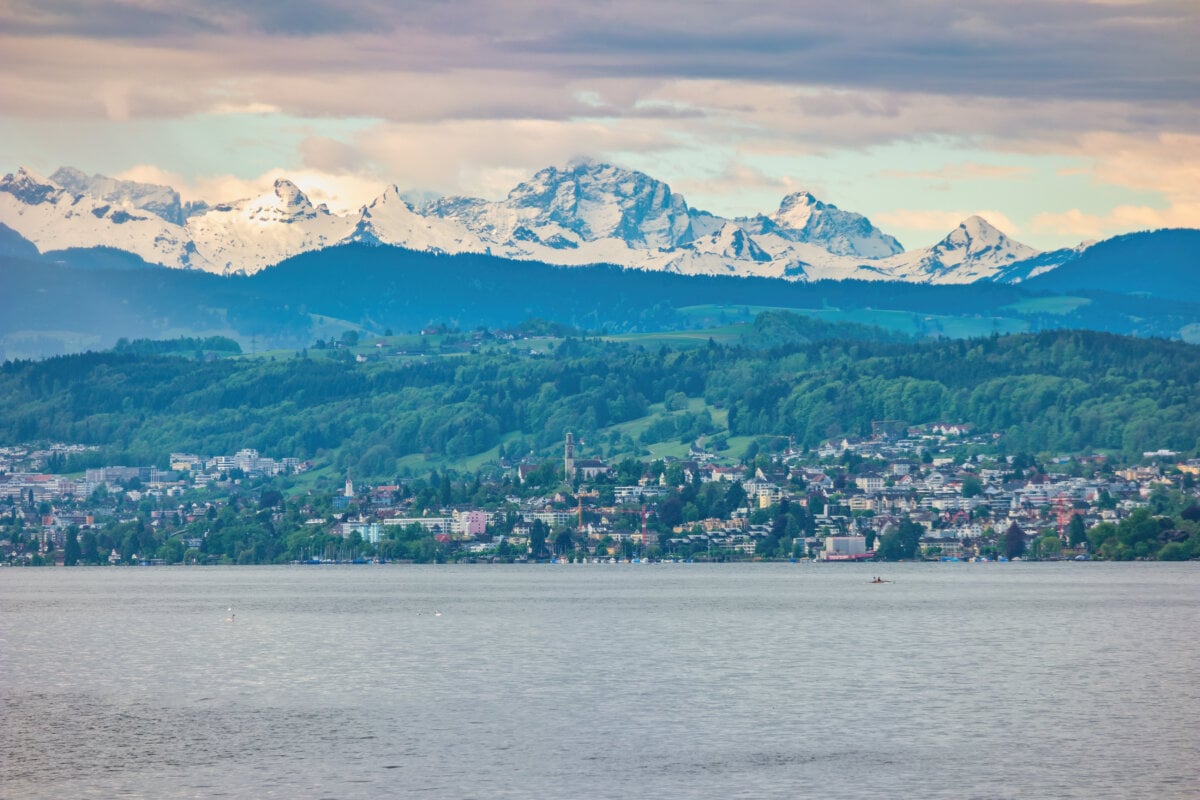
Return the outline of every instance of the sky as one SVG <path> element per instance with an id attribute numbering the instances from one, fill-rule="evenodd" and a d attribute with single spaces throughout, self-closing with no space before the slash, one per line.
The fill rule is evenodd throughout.
<path id="1" fill-rule="evenodd" d="M 408 0 L 0 0 L 0 174 L 24 166 L 46 174 L 65 164 L 93 173 L 173 185 L 188 199 L 226 201 L 259 194 L 282 175 L 331 208 L 353 210 L 395 183 L 401 190 L 498 198 L 539 169 L 585 157 L 639 170 L 670 184 L 691 206 L 727 216 L 772 213 L 786 194 L 804 189 L 837 206 L 864 214 L 910 249 L 934 243 L 968 215 L 978 213 L 1017 239 L 1044 250 L 1137 230 L 1200 226 L 1200 2 L 1194 0 L 782 0 L 778 2 L 582 0 Z"/>

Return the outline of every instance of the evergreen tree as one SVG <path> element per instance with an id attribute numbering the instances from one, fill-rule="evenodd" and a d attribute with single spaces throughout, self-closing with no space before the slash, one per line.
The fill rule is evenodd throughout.
<path id="1" fill-rule="evenodd" d="M 74 524 L 68 527 L 66 534 L 66 541 L 64 551 L 64 566 L 74 566 L 78 563 L 80 555 L 80 544 L 78 540 L 78 528 Z"/>
<path id="2" fill-rule="evenodd" d="M 92 531 L 88 530 L 83 532 L 80 538 L 81 549 L 80 558 L 87 564 L 100 564 L 100 559 L 96 535 Z"/>
<path id="3" fill-rule="evenodd" d="M 879 547 L 876 552 L 876 559 L 891 561 L 900 560 L 911 560 L 917 557 L 920 540 L 924 532 L 924 528 L 906 517 L 901 523 L 896 530 L 886 533 L 881 537 Z"/>
<path id="4" fill-rule="evenodd" d="M 1068 527 L 1068 542 L 1071 547 L 1077 547 L 1087 541 L 1086 525 L 1081 514 L 1073 514 Z"/>
<path id="5" fill-rule="evenodd" d="M 1004 535 L 1004 554 L 1010 559 L 1016 558 L 1021 556 L 1025 553 L 1026 547 L 1026 538 L 1024 533 L 1020 526 L 1014 521 L 1006 531 Z"/>
<path id="6" fill-rule="evenodd" d="M 530 527 L 530 551 L 533 558 L 540 558 L 544 556 L 546 548 L 546 543 L 549 531 L 546 523 L 539 519 L 534 521 Z"/>

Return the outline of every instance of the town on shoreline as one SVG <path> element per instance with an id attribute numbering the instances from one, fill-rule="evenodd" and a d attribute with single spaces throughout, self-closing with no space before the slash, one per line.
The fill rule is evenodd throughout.
<path id="1" fill-rule="evenodd" d="M 1040 460 L 1028 455 L 987 455 L 1001 436 L 975 432 L 969 425 L 936 424 L 913 427 L 881 423 L 868 438 L 830 440 L 814 451 L 800 451 L 782 438 L 776 450 L 754 448 L 739 464 L 720 459 L 697 442 L 688 457 L 610 462 L 581 454 L 583 446 L 566 432 L 560 458 L 507 462 L 473 475 L 448 472 L 381 482 L 356 481 L 352 476 L 306 480 L 319 467 L 303 459 L 266 457 L 247 447 L 228 457 L 172 453 L 164 466 L 102 466 L 71 475 L 64 468 L 94 448 L 65 444 L 0 447 L 0 565 L 28 565 L 352 563 L 373 562 L 688 561 L 815 560 L 835 562 L 915 560 L 1183 560 L 1200 557 L 1200 461 L 1165 450 L 1144 453 L 1140 462 L 1113 466 L 1104 455 L 1067 455 Z"/>

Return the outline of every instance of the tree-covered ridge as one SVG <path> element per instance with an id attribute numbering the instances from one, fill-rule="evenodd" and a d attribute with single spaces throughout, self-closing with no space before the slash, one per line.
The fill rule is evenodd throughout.
<path id="1" fill-rule="evenodd" d="M 778 279 L 680 275 L 603 266 L 561 267 L 476 254 L 446 255 L 354 244 L 306 253 L 251 276 L 220 276 L 188 270 L 115 268 L 111 263 L 85 269 L 68 252 L 51 261 L 0 255 L 0 292 L 17 299 L 0 318 L 0 358 L 62 353 L 109 346 L 119 338 L 222 335 L 237 338 L 246 351 L 254 347 L 299 348 L 327 335 L 327 323 L 377 333 L 387 330 L 415 331 L 438 323 L 463 328 L 512 326 L 530 317 L 541 317 L 589 331 L 634 332 L 678 330 L 748 319 L 756 308 L 770 307 L 888 327 L 920 335 L 964 336 L 1066 327 L 1175 338 L 1199 337 L 1200 308 L 1194 292 L 1157 293 L 1147 296 L 1116 293 L 1116 284 L 1072 284 L 1072 296 L 1062 297 L 1052 286 L 995 284 L 939 285 L 853 281 L 792 282 Z"/>
<path id="2" fill-rule="evenodd" d="M 138 355 L 155 355 L 172 354 L 189 356 L 194 354 L 203 357 L 204 353 L 225 355 L 240 354 L 242 350 L 239 344 L 234 340 L 224 336 L 182 337 L 174 339 L 157 340 L 153 339 L 136 339 L 132 341 L 123 338 L 118 340 L 112 349 L 118 353 L 132 353 Z"/>
<path id="3" fill-rule="evenodd" d="M 779 356 L 776 362 L 784 370 L 751 376 L 713 395 L 729 405 L 739 433 L 761 434 L 785 431 L 807 444 L 847 433 L 867 433 L 870 419 L 899 419 L 911 422 L 951 419 L 971 422 L 981 430 L 1002 433 L 1009 449 L 1030 451 L 1108 449 L 1131 454 L 1162 446 L 1193 451 L 1200 441 L 1199 405 L 1194 390 L 1200 378 L 1195 346 L 1159 340 L 1141 340 L 1083 331 L 1055 332 L 891 347 L 862 343 L 816 348 L 816 359 L 823 369 L 813 369 L 813 348 Z"/>
<path id="4" fill-rule="evenodd" d="M 50 440 L 97 444 L 136 463 L 163 463 L 171 450 L 219 453 L 250 447 L 282 457 L 333 456 L 362 475 L 394 475 L 397 459 L 420 452 L 461 459 L 502 445 L 513 454 L 555 448 L 569 429 L 609 456 L 633 453 L 641 446 L 623 425 L 646 417 L 650 409 L 672 397 L 703 398 L 704 410 L 674 412 L 669 435 L 794 436 L 797 444 L 812 447 L 833 436 L 869 434 L 872 420 L 886 419 L 915 424 L 944 420 L 971 423 L 979 430 L 1000 433 L 999 447 L 1033 452 L 1107 450 L 1133 454 L 1163 447 L 1194 453 L 1200 442 L 1200 359 L 1195 345 L 1075 330 L 953 341 L 795 340 L 768 350 L 714 345 L 685 349 L 653 348 L 588 339 L 562 339 L 547 356 L 500 349 L 455 357 L 361 363 L 323 356 L 210 361 L 123 352 L 90 353 L 32 362 L 8 362 L 0 370 L 0 441 Z M 787 319 L 759 319 L 772 342 Z"/>
<path id="5" fill-rule="evenodd" d="M 1200 231 L 1193 229 L 1177 229 L 1139 232 L 1115 237 L 1098 243 L 1084 251 L 1078 258 L 1029 280 L 1026 285 L 1035 291 L 1056 291 L 1085 289 L 1115 292 L 1147 294 L 1157 297 L 1195 301 L 1200 299 Z"/>

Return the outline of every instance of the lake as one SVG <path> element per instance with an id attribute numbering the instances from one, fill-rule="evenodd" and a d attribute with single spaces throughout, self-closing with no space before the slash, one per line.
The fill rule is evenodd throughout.
<path id="1" fill-rule="evenodd" d="M 578 565 L 0 569 L 0 796 L 8 798 L 654 798 L 1195 798 L 1200 790 L 1200 563 Z M 895 582 L 872 586 L 874 574 Z"/>

